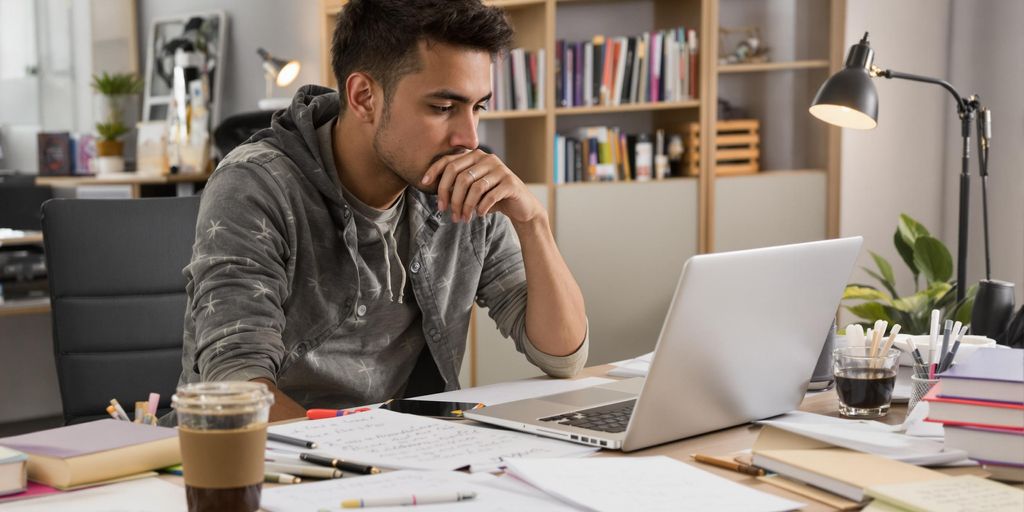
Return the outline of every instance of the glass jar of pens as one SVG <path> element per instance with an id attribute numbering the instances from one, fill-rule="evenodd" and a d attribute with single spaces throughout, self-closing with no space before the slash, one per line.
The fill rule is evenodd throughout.
<path id="1" fill-rule="evenodd" d="M 853 418 L 877 418 L 885 416 L 889 410 L 895 385 L 901 351 L 892 347 L 900 330 L 899 324 L 894 324 L 887 338 L 885 334 L 887 323 L 879 320 L 873 327 L 865 332 L 847 328 L 849 346 L 836 349 L 833 353 L 832 363 L 839 403 L 839 411 L 842 416 Z"/>

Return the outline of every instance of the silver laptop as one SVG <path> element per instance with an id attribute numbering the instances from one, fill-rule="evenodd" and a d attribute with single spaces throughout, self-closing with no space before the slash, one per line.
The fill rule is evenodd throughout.
<path id="1" fill-rule="evenodd" d="M 469 419 L 559 439 L 611 449 L 631 451 L 781 414 L 795 409 L 800 405 L 862 244 L 862 237 L 848 238 L 741 251 L 693 256 L 684 266 L 658 340 L 648 375 L 590 388 L 501 404 L 463 413 Z"/>

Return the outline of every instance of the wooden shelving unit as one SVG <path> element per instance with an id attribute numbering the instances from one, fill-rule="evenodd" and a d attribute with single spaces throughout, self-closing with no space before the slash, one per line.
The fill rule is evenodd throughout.
<path id="1" fill-rule="evenodd" d="M 516 31 L 515 47 L 545 51 L 545 106 L 531 111 L 489 111 L 481 114 L 481 142 L 493 148 L 548 207 L 559 246 L 584 292 L 591 321 L 591 363 L 627 358 L 651 350 L 682 264 L 692 254 L 715 251 L 717 230 L 743 225 L 728 217 L 716 226 L 716 216 L 740 214 L 787 221 L 795 215 L 815 216 L 791 236 L 819 238 L 838 236 L 839 131 L 814 125 L 802 98 L 792 99 L 793 107 L 781 110 L 759 96 L 761 80 L 793 80 L 804 90 L 842 66 L 845 0 L 543 0 L 484 0 L 505 10 Z M 697 29 L 699 43 L 698 98 L 675 102 L 583 107 L 556 107 L 554 54 L 557 40 L 582 41 L 595 35 L 624 36 L 680 26 Z M 594 125 L 620 126 L 628 133 L 661 129 L 673 134 L 692 122 L 700 125 L 700 165 L 698 176 L 641 182 L 592 182 L 555 185 L 553 176 L 555 135 Z M 774 169 L 746 176 L 722 177 L 720 184 L 711 170 L 716 154 L 706 134 L 715 133 L 720 97 L 747 106 L 762 125 L 762 169 Z M 509 363 L 520 360 L 497 335 L 484 327 L 491 321 L 476 314 L 470 342 L 472 375 L 506 378 L 527 376 L 531 367 Z M 760 24 L 764 38 L 789 37 L 770 42 L 772 62 L 719 66 L 719 27 Z M 345 0 L 322 0 L 324 84 L 336 87 L 329 65 L 330 41 L 334 17 L 341 9 Z M 749 201 L 752 186 L 776 190 L 784 183 L 812 196 L 807 202 L 795 196 L 780 204 L 761 200 L 756 204 L 732 203 L 737 196 Z M 780 5 L 794 13 L 790 26 L 764 26 Z M 759 243 L 785 243 L 787 225 L 772 226 L 783 234 L 775 238 L 750 238 Z M 791 147 L 776 147 L 773 137 L 782 132 Z M 810 132 L 806 148 L 792 149 Z M 790 161 L 774 162 L 779 155 L 796 154 Z M 487 368 L 487 360 L 503 361 Z M 474 385 L 494 381 L 473 379 Z"/>

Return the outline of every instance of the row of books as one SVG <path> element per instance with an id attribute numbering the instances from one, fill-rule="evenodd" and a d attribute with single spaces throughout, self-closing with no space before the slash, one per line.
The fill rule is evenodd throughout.
<path id="1" fill-rule="evenodd" d="M 571 42 L 558 39 L 555 52 L 556 100 L 560 107 L 569 107 L 654 102 L 671 102 L 698 97 L 698 38 L 695 30 L 679 27 L 628 37 L 606 37 L 598 34 L 589 41 Z"/>
<path id="2" fill-rule="evenodd" d="M 1024 482 L 1024 349 L 980 348 L 965 361 L 939 375 L 939 381 L 923 399 L 929 403 L 928 421 L 943 423 L 945 448 L 965 450 L 970 458 L 976 460 L 997 478 Z"/>
<path id="3" fill-rule="evenodd" d="M 543 108 L 545 104 L 544 88 L 545 78 L 545 49 L 539 49 L 535 51 L 528 51 L 521 48 L 517 48 L 505 53 L 492 65 L 492 86 L 493 96 L 491 102 L 492 110 L 502 111 L 515 110 L 526 110 Z"/>
<path id="4" fill-rule="evenodd" d="M 578 129 L 573 136 L 556 134 L 554 148 L 554 170 L 553 183 L 558 184 L 593 181 L 645 181 L 681 175 L 683 148 L 681 135 L 673 134 L 667 138 L 664 130 L 658 129 L 653 136 L 647 133 L 627 134 L 616 127 L 592 126 Z"/>

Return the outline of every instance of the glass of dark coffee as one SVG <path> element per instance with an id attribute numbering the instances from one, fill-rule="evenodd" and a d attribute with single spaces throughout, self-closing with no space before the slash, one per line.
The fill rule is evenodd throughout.
<path id="1" fill-rule="evenodd" d="M 273 396 L 264 384 L 253 382 L 207 382 L 189 384 L 179 387 L 172 399 L 179 425 L 179 438 L 188 507 L 190 512 L 252 512 L 258 510 L 264 476 L 264 458 L 268 418 Z"/>
<path id="2" fill-rule="evenodd" d="M 872 353 L 871 346 L 857 346 L 836 349 L 833 353 L 832 363 L 836 389 L 839 397 L 839 411 L 842 416 L 854 418 L 878 418 L 886 415 L 889 409 L 898 369 L 900 350 L 890 349 L 885 353 Z"/>

